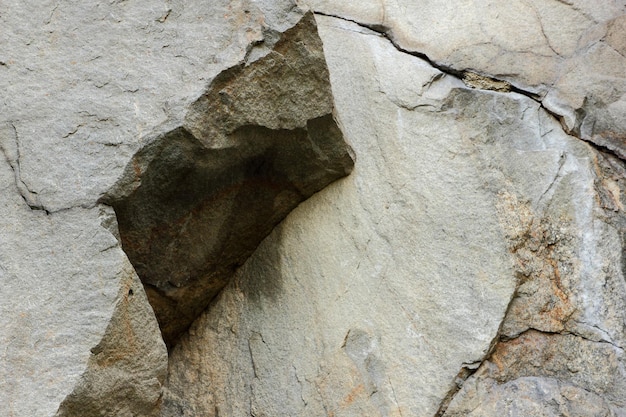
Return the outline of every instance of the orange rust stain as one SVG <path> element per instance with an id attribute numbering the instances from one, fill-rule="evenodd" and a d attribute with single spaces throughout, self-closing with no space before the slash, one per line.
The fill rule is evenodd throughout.
<path id="1" fill-rule="evenodd" d="M 340 408 L 346 408 L 352 404 L 356 399 L 359 396 L 364 393 L 365 389 L 364 385 L 361 383 L 350 391 L 346 397 L 342 400 L 340 404 Z"/>
<path id="2" fill-rule="evenodd" d="M 561 277 L 557 262 L 553 259 L 549 257 L 548 262 L 552 267 L 553 273 L 552 275 L 554 279 L 550 280 L 554 283 L 554 292 L 563 302 L 568 303 L 569 299 L 563 289 L 563 286 L 561 281 Z"/>
<path id="3" fill-rule="evenodd" d="M 503 372 L 507 366 L 507 359 L 511 354 L 511 353 L 516 351 L 519 346 L 524 341 L 521 341 L 522 337 L 521 337 L 504 342 L 499 342 L 496 347 L 489 360 L 497 366 L 499 373 Z"/>
<path id="4" fill-rule="evenodd" d="M 593 136 L 598 136 L 608 140 L 618 142 L 619 144 L 626 145 L 626 134 L 625 134 L 621 132 L 605 130 L 605 131 L 600 132 Z"/>

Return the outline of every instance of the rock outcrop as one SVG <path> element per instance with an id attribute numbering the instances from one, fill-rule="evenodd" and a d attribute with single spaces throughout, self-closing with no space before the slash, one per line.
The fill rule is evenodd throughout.
<path id="1" fill-rule="evenodd" d="M 7 416 L 345 416 L 626 416 L 626 217 L 624 213 L 626 182 L 626 5 L 623 1 L 529 0 L 511 2 L 371 0 L 356 3 L 319 0 L 222 0 L 182 5 L 163 0 L 131 0 L 100 5 L 9 1 L 0 15 L 0 35 L 6 40 L 0 53 L 0 195 L 0 403 Z"/>
<path id="2" fill-rule="evenodd" d="M 3 197 L 0 204 L 0 228 L 2 235 L 0 250 L 0 274 L 2 285 L 2 296 L 0 306 L 0 337 L 2 341 L 0 376 L 0 401 L 4 416 L 97 416 L 104 410 L 111 415 L 158 415 L 158 403 L 167 368 L 167 353 L 139 279 L 109 229 L 115 220 L 111 207 L 97 206 L 90 209 L 76 208 L 49 215 L 41 210 L 31 210 L 20 195 L 15 184 L 16 173 L 2 157 L 0 164 L 0 175 Z M 11 131 L 3 130 L 3 150 L 9 148 L 4 139 L 11 136 Z"/>
<path id="3" fill-rule="evenodd" d="M 115 208 L 120 227 L 122 245 L 145 285 L 166 341 L 170 346 L 204 309 L 278 222 L 301 202 L 333 181 L 348 174 L 354 165 L 339 128 L 333 118 L 333 101 L 321 43 L 312 13 L 286 32 L 267 55 L 248 65 L 243 63 L 222 72 L 211 83 L 207 92 L 191 105 L 182 125 L 158 137 L 139 151 L 131 160 L 121 181 L 106 200 Z"/>

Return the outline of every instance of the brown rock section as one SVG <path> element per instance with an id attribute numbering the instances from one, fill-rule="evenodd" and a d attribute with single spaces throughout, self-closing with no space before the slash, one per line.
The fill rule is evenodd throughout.
<path id="1" fill-rule="evenodd" d="M 500 208 L 514 216 L 505 221 L 506 233 L 512 244 L 510 249 L 517 263 L 518 286 L 491 353 L 475 372 L 462 375 L 457 383 L 459 390 L 447 400 L 438 415 L 450 417 L 505 415 L 514 414 L 540 416 L 616 416 L 626 407 L 626 362 L 623 345 L 624 323 L 619 301 L 606 300 L 604 294 L 593 294 L 602 301 L 597 313 L 611 326 L 608 331 L 595 324 L 595 332 L 586 328 L 585 309 L 590 309 L 581 290 L 585 280 L 594 279 L 582 272 L 581 256 L 575 252 L 579 238 L 561 207 L 539 220 L 533 216 L 529 207 L 509 195 L 502 195 Z M 626 218 L 623 212 L 626 171 L 623 161 L 607 153 L 592 151 L 592 166 L 595 174 L 594 189 L 596 206 L 594 214 L 598 220 L 614 227 L 623 243 L 626 235 Z M 611 294 L 623 294 L 622 271 L 611 270 L 607 263 L 604 290 Z M 598 264 L 606 259 L 595 259 Z"/>
<path id="2" fill-rule="evenodd" d="M 498 344 L 491 356 L 465 384 L 444 415 L 449 417 L 468 416 L 507 415 L 512 412 L 520 415 L 555 416 L 607 416 L 614 415 L 612 410 L 623 407 L 626 390 L 624 379 L 623 351 L 610 344 L 591 341 L 572 334 L 552 334 L 529 330 L 518 337 Z"/>
<path id="3" fill-rule="evenodd" d="M 183 125 L 156 139 L 137 153 L 127 168 L 127 185 L 118 184 L 118 189 L 131 188 L 129 192 L 112 191 L 109 203 L 115 208 L 123 247 L 145 286 L 167 344 L 171 346 L 227 282 L 237 267 L 243 263 L 272 228 L 301 202 L 333 181 L 348 174 L 354 166 L 349 149 L 333 116 L 333 103 L 324 55 L 313 17 L 309 13 L 298 24 L 284 33 L 282 38 L 268 54 L 250 65 L 240 64 L 221 73 L 213 80 L 206 93 L 192 105 Z"/>
<path id="4" fill-rule="evenodd" d="M 166 374 L 166 350 L 159 338 L 155 322 L 152 328 L 141 323 L 136 318 L 151 314 L 139 281 L 136 277 L 130 265 L 128 265 L 122 287 L 120 289 L 119 299 L 116 311 L 101 341 L 91 349 L 88 370 L 81 377 L 81 382 L 71 394 L 67 396 L 60 405 L 55 417 L 131 416 L 153 417 L 160 415 L 161 403 L 160 393 Z M 161 348 L 156 351 L 155 345 Z"/>
<path id="5" fill-rule="evenodd" d="M 507 317 L 501 330 L 502 335 L 513 338 L 530 327 L 548 332 L 561 332 L 566 329 L 568 321 L 574 313 L 576 308 L 571 302 L 570 278 L 578 268 L 575 255 L 571 249 L 571 240 L 570 231 L 566 228 L 567 221 L 563 219 L 549 220 L 545 219 L 541 220 L 534 219 L 525 233 L 521 244 L 512 248 L 518 267 L 519 284 L 515 296 L 510 305 Z"/>

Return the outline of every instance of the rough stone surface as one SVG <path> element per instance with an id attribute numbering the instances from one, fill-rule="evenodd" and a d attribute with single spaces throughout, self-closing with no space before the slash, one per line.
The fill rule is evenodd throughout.
<path id="1" fill-rule="evenodd" d="M 184 117 L 188 105 L 197 99 L 217 73 L 240 62 L 249 54 L 265 45 L 264 41 L 276 30 L 265 23 L 264 15 L 254 2 L 244 0 L 174 5 L 164 0 L 138 0 L 104 3 L 62 3 L 46 1 L 4 1 L 0 24 L 4 41 L 0 59 L 0 87 L 4 93 L 0 106 L 2 118 L 13 123 L 20 137 L 22 180 L 49 212 L 80 205 L 91 205 L 117 182 L 132 155 L 155 134 L 167 132 Z M 294 9 L 285 11 L 281 25 L 291 27 L 302 15 Z"/>
<path id="2" fill-rule="evenodd" d="M 569 415 L 620 416 L 626 414 L 626 362 L 624 355 L 626 320 L 626 287 L 623 269 L 623 243 L 626 221 L 623 210 L 624 164 L 612 156 L 592 152 L 586 159 L 578 158 L 580 165 L 568 167 L 567 160 L 562 166 L 560 178 L 553 183 L 553 196 L 542 217 L 526 218 L 525 227 L 512 232 L 514 245 L 510 249 L 517 257 L 519 284 L 501 328 L 500 339 L 491 355 L 465 383 L 445 411 L 445 416 L 491 416 L 503 412 L 512 414 L 552 416 Z M 573 190 L 577 191 L 576 199 L 571 195 Z M 525 213 L 523 207 L 516 212 Z"/>
<path id="3" fill-rule="evenodd" d="M 571 334 L 547 334 L 531 330 L 510 341 L 500 342 L 490 358 L 463 386 L 444 415 L 449 416 L 490 416 L 498 414 L 556 416 L 566 415 L 585 416 L 623 416 L 626 408 L 626 371 L 624 367 L 623 349 L 608 343 L 599 343 Z"/>
<path id="4" fill-rule="evenodd" d="M 564 130 L 560 122 L 534 99 L 516 92 L 498 77 L 464 73 L 460 80 L 399 49 L 379 33 L 339 18 L 318 16 L 340 122 L 358 158 L 353 174 L 323 190 L 293 211 L 266 239 L 171 354 L 163 416 L 222 415 L 327 415 L 331 416 L 400 415 L 498 416 L 507 413 L 526 415 L 623 415 L 624 303 L 626 299 L 622 261 L 624 232 L 623 203 L 623 161 L 597 151 Z"/>
<path id="5" fill-rule="evenodd" d="M 166 342 L 171 345 L 201 312 L 279 221 L 302 201 L 331 182 L 350 173 L 353 163 L 339 128 L 333 118 L 333 101 L 321 43 L 312 13 L 308 15 L 284 35 L 268 54 L 250 65 L 241 64 L 219 74 L 211 83 L 207 92 L 191 105 L 183 125 L 159 137 L 140 151 L 131 161 L 122 180 L 113 193 L 117 195 L 125 188 L 134 187 L 126 195 L 105 199 L 113 205 L 119 220 L 122 244 L 147 289 Z"/>
<path id="6" fill-rule="evenodd" d="M 339 152 L 332 146 L 343 139 L 332 117 L 332 103 L 323 57 L 312 19 L 295 47 L 281 49 L 283 33 L 302 20 L 303 12 L 292 2 L 223 1 L 175 5 L 163 0 L 135 0 L 94 4 L 3 1 L 0 24 L 3 47 L 0 53 L 0 138 L 2 178 L 0 268 L 2 288 L 0 403 L 9 416 L 145 416 L 158 415 L 168 356 L 155 317 L 135 270 L 143 272 L 132 251 L 127 250 L 132 266 L 118 241 L 126 238 L 128 218 L 120 217 L 122 228 L 118 234 L 116 214 L 106 203 L 117 202 L 141 185 L 128 185 L 128 169 L 160 139 L 178 139 L 192 151 L 195 143 L 177 129 L 183 125 L 191 130 L 206 127 L 204 121 L 185 119 L 217 109 L 212 104 L 203 108 L 201 94 L 225 79 L 212 82 L 224 70 L 240 65 L 229 73 L 237 81 L 224 87 L 237 88 L 264 78 L 253 71 L 265 70 L 265 82 L 245 92 L 250 97 L 232 100 L 239 106 L 233 125 L 219 125 L 223 139 L 239 141 L 237 168 L 241 175 L 257 170 L 270 176 L 275 170 L 289 179 L 287 195 L 268 181 L 274 200 L 248 183 L 252 195 L 240 205 L 253 200 L 274 217 L 259 227 L 252 210 L 247 214 L 253 220 L 240 226 L 261 228 L 265 234 L 298 202 L 350 168 L 352 162 L 344 145 Z M 180 153 L 140 161 L 137 174 L 148 172 L 146 182 L 159 182 L 168 176 L 149 170 L 160 164 L 170 167 L 187 161 L 172 162 Z M 242 261 L 257 243 L 245 231 L 239 234 L 239 252 L 226 265 Z M 285 70 L 297 54 L 309 56 L 310 71 L 299 78 Z M 286 113 L 274 114 L 279 107 L 263 102 L 268 89 L 279 95 Z M 220 158 L 217 169 L 224 177 L 240 175 L 228 170 L 229 160 Z M 167 182 L 157 185 L 152 198 L 159 200 L 159 190 L 169 190 Z M 274 159 L 266 158 L 254 166 L 253 159 L 270 153 Z M 309 75 L 318 83 L 303 83 Z M 309 158 L 296 164 L 292 157 Z M 223 115 L 233 110 L 225 103 Z"/>
<path id="7" fill-rule="evenodd" d="M 166 0 L 130 0 L 93 3 L 7 0 L 0 11 L 0 283 L 0 407 L 7 416 L 402 416 L 626 416 L 626 217 L 624 213 L 626 182 L 626 5 L 624 1 L 550 0 L 477 1 L 367 0 L 356 2 L 313 0 L 221 0 L 180 4 Z M 351 159 L 342 137 L 354 148 L 356 164 L 351 175 L 319 189 L 350 170 Z M 174 345 L 176 338 L 209 302 L 208 307 Z M 315 11 L 321 43 L 308 9 Z M 150 302 L 161 320 L 162 336 Z"/>
<path id="8" fill-rule="evenodd" d="M 419 59 L 400 53 L 386 40 L 373 33 L 361 34 L 357 26 L 319 19 L 329 65 L 338 115 L 358 158 L 353 174 L 319 193 L 301 205 L 268 237 L 220 296 L 171 353 L 169 388 L 164 400 L 164 416 L 191 415 L 423 415 L 434 414 L 451 381 L 464 365 L 480 361 L 486 355 L 515 287 L 512 266 L 502 239 L 492 195 L 482 187 L 476 164 L 458 156 L 472 149 L 455 126 L 442 130 L 436 109 L 453 89 L 465 88 L 461 81 L 445 76 Z M 355 110 L 355 103 L 369 103 Z"/>
<path id="9" fill-rule="evenodd" d="M 167 367 L 167 353 L 152 312 L 136 274 L 121 249 L 115 236 L 104 227 L 116 227 L 111 207 L 97 206 L 91 209 L 76 208 L 49 215 L 41 210 L 31 210 L 19 193 L 15 183 L 16 174 L 3 156 L 0 160 L 0 182 L 3 196 L 0 202 L 0 279 L 2 286 L 0 293 L 0 363 L 0 401 L 5 416 L 99 416 L 104 409 L 111 415 L 127 416 L 134 415 L 154 416 L 158 414 L 158 402 Z M 11 129 L 3 129 L 0 135 L 0 144 L 6 155 L 10 154 L 7 139 L 12 140 Z"/>
<path id="10" fill-rule="evenodd" d="M 566 131 L 610 149 L 622 157 L 626 157 L 626 58 L 624 36 L 626 17 L 626 3 L 622 0 L 611 0 L 599 3 L 594 1 L 528 0 L 501 1 L 461 0 L 442 2 L 391 0 L 369 0 L 356 4 L 327 0 L 303 0 L 314 10 L 356 21 L 385 33 L 402 49 L 425 55 L 437 64 L 456 71 L 468 70 L 506 81 L 539 98 L 550 111 L 560 116 Z"/>

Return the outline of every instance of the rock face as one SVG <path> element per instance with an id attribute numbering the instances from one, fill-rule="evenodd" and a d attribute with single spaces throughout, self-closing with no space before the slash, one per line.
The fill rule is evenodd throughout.
<path id="1" fill-rule="evenodd" d="M 623 269 L 623 161 L 594 149 L 565 129 L 552 110 L 544 108 L 535 92 L 521 90 L 521 83 L 462 66 L 457 70 L 408 54 L 383 35 L 373 21 L 360 26 L 341 18 L 317 15 L 340 121 L 358 159 L 353 173 L 300 205 L 264 242 L 172 352 L 163 416 L 224 415 L 318 415 L 341 416 L 382 415 L 449 416 L 550 415 L 617 415 L 626 412 L 622 380 L 626 290 Z"/>
<path id="2" fill-rule="evenodd" d="M 163 0 L 131 0 L 98 5 L 7 1 L 0 17 L 0 36 L 6 40 L 0 53 L 0 193 L 0 403 L 7 416 L 451 416 L 626 416 L 626 217 L 624 213 L 626 182 L 626 4 L 620 1 L 513 1 L 509 2 L 370 0 L 360 2 L 229 0 L 180 5 Z"/>
<path id="3" fill-rule="evenodd" d="M 157 403 L 166 374 L 167 360 L 166 351 L 140 282 L 114 236 L 104 226 L 114 218 L 111 208 L 100 206 L 89 209 L 76 208 L 47 216 L 44 211 L 30 209 L 20 195 L 11 166 L 2 157 L 0 169 L 3 197 L 0 204 L 0 229 L 2 233 L 2 244 L 0 248 L 0 275 L 2 286 L 0 325 L 2 345 L 0 376 L 0 400 L 5 416 L 57 415 L 62 416 L 97 416 L 101 410 L 110 410 L 110 415 L 158 415 Z M 2 136 L 4 153 L 11 154 L 7 149 L 6 136 Z M 11 131 L 6 129 L 1 133 L 11 136 Z"/>
<path id="4" fill-rule="evenodd" d="M 333 181 L 349 173 L 353 164 L 340 130 L 333 118 L 333 103 L 325 60 L 312 13 L 286 32 L 267 55 L 250 65 L 241 64 L 221 73 L 212 81 L 207 92 L 191 105 L 182 125 L 158 137 L 133 157 L 122 180 L 114 192 L 116 198 L 106 198 L 114 207 L 119 220 L 122 245 L 148 290 L 148 294 L 167 343 L 171 345 L 202 311 L 278 222 L 302 201 Z M 120 189 L 134 188 L 120 197 Z"/>
<path id="5" fill-rule="evenodd" d="M 600 3 L 594 1 L 518 0 L 507 2 L 471 0 L 456 0 L 435 4 L 426 1 L 368 0 L 358 7 L 329 0 L 307 0 L 316 11 L 357 21 L 386 34 L 399 48 L 425 56 L 437 65 L 454 72 L 470 71 L 503 80 L 530 93 L 543 103 L 546 109 L 558 116 L 567 132 L 610 149 L 622 158 L 626 157 L 626 138 L 622 135 L 626 128 L 626 105 L 624 69 L 626 62 L 624 35 L 626 16 L 626 4 L 621 0 L 612 0 Z"/>
<path id="6" fill-rule="evenodd" d="M 167 354 L 163 337 L 169 342 L 189 324 L 266 234 L 298 203 L 333 180 L 348 173 L 353 162 L 333 115 L 333 103 L 326 66 L 314 19 L 288 1 L 261 5 L 245 1 L 171 7 L 166 1 L 142 0 L 102 5 L 8 2 L 0 18 L 4 42 L 0 60 L 0 86 L 5 93 L 0 104 L 1 189 L 0 274 L 2 284 L 0 403 L 9 416 L 159 416 L 167 365 Z M 150 305 L 136 272 L 150 285 Z M 178 299 L 163 289 L 166 284 L 178 290 Z M 162 320 L 163 336 L 159 330 L 152 307 Z"/>

